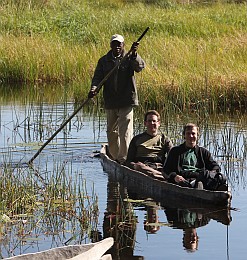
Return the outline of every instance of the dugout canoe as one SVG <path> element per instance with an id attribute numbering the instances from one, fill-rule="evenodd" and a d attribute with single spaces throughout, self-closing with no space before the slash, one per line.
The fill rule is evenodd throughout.
<path id="1" fill-rule="evenodd" d="M 208 207 L 217 206 L 230 208 L 232 198 L 230 189 L 227 191 L 217 191 L 201 190 L 193 188 L 183 187 L 170 183 L 165 180 L 156 179 L 143 173 L 129 168 L 129 167 L 122 165 L 111 159 L 107 154 L 107 145 L 102 145 L 101 152 L 100 150 L 101 163 L 104 171 L 112 175 L 116 179 L 122 182 L 130 189 L 138 193 L 141 193 L 158 201 L 165 204 L 169 203 L 170 204 L 174 202 L 176 204 L 180 203 L 189 205 L 194 204 L 201 207 Z"/>
<path id="2" fill-rule="evenodd" d="M 111 236 L 99 242 L 87 244 L 77 245 L 72 245 L 54 248 L 49 250 L 33 253 L 25 254 L 8 258 L 4 258 L 6 259 L 21 260 L 41 260 L 39 259 L 46 260 L 63 260 L 67 259 L 76 260 L 112 260 L 112 258 L 110 254 L 103 255 L 113 246 L 114 240 Z"/>

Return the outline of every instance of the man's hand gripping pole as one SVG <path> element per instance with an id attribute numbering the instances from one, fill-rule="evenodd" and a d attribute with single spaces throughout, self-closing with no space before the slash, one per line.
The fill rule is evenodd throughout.
<path id="1" fill-rule="evenodd" d="M 114 71 L 118 68 L 120 64 L 130 56 L 134 50 L 132 49 L 136 48 L 141 40 L 150 28 L 151 27 L 147 27 L 141 35 L 137 40 L 137 41 L 133 43 L 131 48 L 125 56 L 121 59 L 120 63 L 114 66 L 102 80 L 97 86 L 96 89 L 90 91 L 88 95 L 88 98 L 92 98 L 97 95 L 104 84 Z"/>

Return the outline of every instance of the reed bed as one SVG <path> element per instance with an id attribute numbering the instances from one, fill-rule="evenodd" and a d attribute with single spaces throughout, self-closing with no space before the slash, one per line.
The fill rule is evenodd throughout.
<path id="1" fill-rule="evenodd" d="M 91 232 L 97 229 L 98 217 L 98 200 L 94 190 L 88 191 L 86 180 L 82 178 L 79 172 L 71 172 L 72 166 L 65 163 L 55 163 L 53 171 L 47 170 L 43 170 L 41 174 L 37 174 L 37 169 L 28 168 L 24 167 L 20 168 L 14 168 L 8 165 L 1 169 L 0 182 L 0 233 L 1 241 L 9 241 L 8 245 L 1 249 L 1 253 L 7 256 L 17 253 L 16 249 L 20 250 L 22 243 L 26 244 L 41 240 L 45 237 L 56 240 L 58 244 L 62 245 L 67 244 L 82 243 L 82 241 L 86 241 L 90 242 Z"/>
<path id="2" fill-rule="evenodd" d="M 70 91 L 70 96 L 78 100 L 85 98 L 89 88 L 92 75 L 98 59 L 109 49 L 109 39 L 113 33 L 124 34 L 126 41 L 126 49 L 130 48 L 132 41 L 133 43 L 148 25 L 150 30 L 141 43 L 139 52 L 148 65 L 145 70 L 137 76 L 140 97 L 142 102 L 158 106 L 168 102 L 180 109 L 187 107 L 206 107 L 211 111 L 233 109 L 243 109 L 246 105 L 246 90 L 247 76 L 246 71 L 247 47 L 247 31 L 246 4 L 239 1 L 211 1 L 207 3 L 199 1 L 177 1 L 126 1 L 122 0 L 114 1 L 110 0 L 88 1 L 60 1 L 56 0 L 44 1 L 18 0 L 20 1 L 2 1 L 0 5 L 1 24 L 0 53 L 1 58 L 0 67 L 0 77 L 2 82 L 15 83 L 30 83 L 35 86 L 46 83 L 73 84 Z"/>

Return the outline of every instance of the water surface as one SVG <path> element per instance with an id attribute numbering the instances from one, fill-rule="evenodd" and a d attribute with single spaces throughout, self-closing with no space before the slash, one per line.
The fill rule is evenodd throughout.
<path id="1" fill-rule="evenodd" d="M 203 127 L 200 143 L 210 149 L 226 174 L 232 187 L 232 208 L 236 209 L 230 211 L 229 225 L 220 218 L 211 218 L 213 212 L 201 213 L 199 209 L 182 209 L 169 206 L 165 208 L 157 201 L 138 201 L 120 184 L 108 178 L 108 174 L 102 170 L 100 159 L 94 156 L 100 149 L 102 144 L 106 142 L 106 124 L 104 115 L 90 114 L 82 110 L 57 136 L 42 152 L 33 162 L 41 174 L 47 168 L 52 171 L 55 162 L 67 162 L 72 171 L 86 179 L 88 190 L 94 189 L 98 197 L 99 215 L 97 226 L 95 231 L 100 239 L 109 235 L 114 235 L 121 251 L 114 249 L 115 259 L 120 259 L 119 255 L 128 254 L 124 259 L 151 259 L 233 259 L 246 259 L 247 226 L 245 222 L 247 215 L 246 177 L 245 152 L 246 128 L 239 127 L 238 123 L 230 120 L 213 123 Z M 68 115 L 73 112 L 74 106 L 72 102 L 64 104 L 50 104 L 46 103 L 22 105 L 17 103 L 6 104 L 1 106 L 0 143 L 1 153 L 0 157 L 1 163 L 28 162 L 39 148 L 38 143 L 48 139 Z M 31 252 L 42 250 L 63 245 L 72 236 L 68 233 L 50 236 L 40 231 L 39 239 L 30 239 L 22 243 L 18 243 L 18 237 L 12 238 L 4 237 L 0 242 L 0 250 L 3 257 Z M 176 123 L 175 116 L 164 130 L 173 137 L 175 143 L 181 142 L 181 123 Z M 190 243 L 192 249 L 187 249 L 183 240 L 184 232 L 190 231 L 195 226 L 198 237 L 197 243 Z M 136 133 L 142 130 L 142 118 L 136 118 Z M 124 218 L 116 219 L 116 211 L 121 207 L 125 209 L 119 210 L 125 213 Z M 153 216 L 152 220 L 147 225 L 147 216 Z M 80 242 L 91 242 L 89 236 Z M 116 224 L 109 227 L 109 220 Z M 129 203 L 124 199 L 130 198 Z M 77 241 L 72 239 L 72 243 Z"/>

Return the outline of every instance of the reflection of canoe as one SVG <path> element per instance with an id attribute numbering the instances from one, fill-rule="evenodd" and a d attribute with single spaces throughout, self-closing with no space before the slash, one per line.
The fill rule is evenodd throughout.
<path id="1" fill-rule="evenodd" d="M 128 188 L 132 190 L 150 197 L 158 201 L 167 203 L 169 200 L 169 203 L 173 201 L 177 203 L 178 201 L 190 203 L 195 203 L 200 206 L 204 207 L 209 206 L 224 206 L 229 207 L 231 202 L 231 191 L 217 191 L 201 190 L 192 188 L 182 187 L 168 182 L 164 180 L 155 179 L 141 172 L 133 170 L 125 166 L 121 165 L 114 161 L 109 158 L 106 153 L 107 146 L 102 146 L 100 154 L 102 161 L 103 169 L 109 174 L 114 175 L 114 177 L 120 181 L 124 182 Z"/>
<path id="2" fill-rule="evenodd" d="M 144 194 L 139 193 L 138 195 L 132 193 L 134 192 L 130 190 L 131 193 L 128 193 L 129 197 L 132 202 L 133 203 L 137 202 L 137 204 L 147 208 L 157 207 L 157 205 L 158 205 L 165 209 L 165 211 L 179 211 L 192 212 L 200 215 L 206 217 L 206 218 L 215 220 L 225 225 L 230 225 L 232 219 L 231 216 L 231 208 L 223 206 L 211 206 L 205 207 L 201 206 L 196 203 L 184 203 L 180 201 L 175 202 L 177 201 L 174 200 L 170 201 L 166 201 L 160 202 L 154 201 L 149 198 L 143 200 L 143 198 Z M 133 197 L 134 195 L 134 199 L 133 201 Z"/>
<path id="3" fill-rule="evenodd" d="M 56 248 L 40 252 L 27 254 L 8 258 L 5 259 L 37 260 L 41 260 L 39 259 L 46 260 L 56 259 L 61 260 L 65 259 L 82 260 L 110 260 L 112 259 L 111 255 L 108 254 L 103 256 L 103 255 L 107 250 L 111 248 L 114 242 L 113 238 L 111 237 L 110 237 L 96 243 L 85 244 L 81 245 L 73 245 L 61 247 Z"/>

